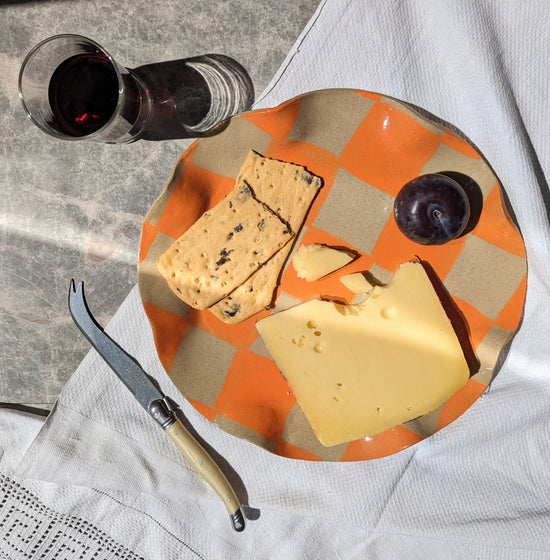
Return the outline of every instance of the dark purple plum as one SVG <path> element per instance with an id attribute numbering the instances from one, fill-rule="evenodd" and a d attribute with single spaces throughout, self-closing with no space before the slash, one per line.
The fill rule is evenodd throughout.
<path id="1" fill-rule="evenodd" d="M 394 203 L 394 217 L 399 228 L 406 237 L 417 243 L 425 245 L 440 245 L 460 236 L 468 223 L 470 212 L 470 206 L 468 196 L 459 183 L 442 174 L 427 174 L 415 178 L 406 184 L 399 192 Z"/>

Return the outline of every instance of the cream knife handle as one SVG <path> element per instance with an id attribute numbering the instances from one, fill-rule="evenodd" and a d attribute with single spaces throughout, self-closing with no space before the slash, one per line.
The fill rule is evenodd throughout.
<path id="1" fill-rule="evenodd" d="M 230 516 L 233 526 L 236 531 L 242 531 L 244 528 L 244 519 L 239 502 L 231 486 L 217 465 L 206 451 L 189 432 L 178 419 L 174 417 L 175 421 L 166 428 L 165 431 L 175 444 L 180 451 L 191 465 L 197 472 L 212 488 L 222 500 Z"/>

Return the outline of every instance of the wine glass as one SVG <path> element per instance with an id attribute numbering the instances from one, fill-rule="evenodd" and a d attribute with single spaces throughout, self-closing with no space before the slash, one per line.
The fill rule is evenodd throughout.
<path id="1" fill-rule="evenodd" d="M 155 140 L 204 136 L 217 132 L 229 117 L 250 108 L 254 98 L 252 82 L 245 69 L 230 57 L 214 54 L 151 64 L 132 69 L 122 66 L 98 43 L 81 35 L 63 34 L 48 38 L 36 45 L 23 60 L 19 76 L 19 95 L 27 115 L 41 130 L 58 139 L 95 141 L 111 143 L 129 143 L 140 139 Z"/>

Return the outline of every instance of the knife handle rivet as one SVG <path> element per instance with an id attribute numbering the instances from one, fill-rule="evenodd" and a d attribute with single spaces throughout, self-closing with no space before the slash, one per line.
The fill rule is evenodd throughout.
<path id="1" fill-rule="evenodd" d="M 174 414 L 166 402 L 162 399 L 158 399 L 153 401 L 149 404 L 148 411 L 149 413 L 163 429 L 167 429 L 174 424 L 175 420 Z"/>

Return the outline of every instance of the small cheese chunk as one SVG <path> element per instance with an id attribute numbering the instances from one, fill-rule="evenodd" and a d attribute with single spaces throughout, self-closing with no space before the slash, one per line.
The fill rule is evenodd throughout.
<path id="1" fill-rule="evenodd" d="M 316 243 L 312 243 L 303 245 L 297 250 L 292 259 L 293 265 L 299 277 L 311 282 L 323 277 L 341 268 L 353 260 L 354 256 L 347 251 L 337 249 L 324 245 Z"/>
<path id="2" fill-rule="evenodd" d="M 344 305 L 322 300 L 312 300 L 257 321 L 257 329 L 272 358 L 287 381 L 318 439 L 326 447 L 370 436 L 426 414 L 440 406 L 468 380 L 469 370 L 459 341 L 431 283 L 422 265 L 416 261 L 403 264 L 388 285 L 374 287 L 371 296 L 360 305 Z"/>
<path id="3" fill-rule="evenodd" d="M 255 198 L 249 186 L 242 182 L 237 184 L 230 194 L 201 216 L 157 261 L 157 269 L 164 276 L 173 292 L 190 306 L 199 309 L 204 309 L 217 302 L 241 284 L 288 242 L 295 235 L 289 229 L 287 224 L 263 204 Z"/>
<path id="4" fill-rule="evenodd" d="M 366 293 L 371 290 L 373 286 L 370 284 L 363 273 L 358 272 L 356 273 L 349 274 L 340 278 L 340 280 L 345 287 L 355 294 L 361 294 Z"/>

